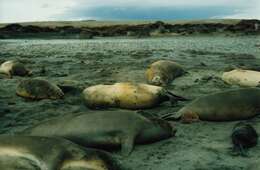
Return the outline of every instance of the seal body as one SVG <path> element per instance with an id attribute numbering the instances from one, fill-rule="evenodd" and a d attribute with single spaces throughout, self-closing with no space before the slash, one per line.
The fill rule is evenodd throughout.
<path id="1" fill-rule="evenodd" d="M 232 131 L 231 138 L 232 138 L 232 142 L 234 146 L 233 150 L 235 151 L 239 151 L 241 155 L 245 155 L 244 150 L 245 149 L 256 146 L 258 138 L 258 135 L 255 129 L 249 124 L 240 122 L 235 125 Z"/>
<path id="2" fill-rule="evenodd" d="M 0 73 L 7 75 L 9 78 L 13 78 L 11 77 L 15 75 L 18 76 L 25 76 L 30 75 L 33 73 L 25 67 L 25 65 L 17 61 L 11 60 L 9 61 L 7 61 L 1 64 L 0 69 Z"/>
<path id="3" fill-rule="evenodd" d="M 41 170 L 73 170 L 82 169 L 105 170 L 118 170 L 117 164 L 114 161 L 110 155 L 104 152 L 93 149 L 83 148 L 78 145 L 71 142 L 65 139 L 59 138 L 36 137 L 24 136 L 14 136 L 2 135 L 0 138 L 0 169 L 5 170 L 15 170 L 19 169 L 34 170 L 38 169 Z"/>
<path id="4" fill-rule="evenodd" d="M 23 132 L 23 134 L 27 134 L 33 136 L 56 136 L 63 137 L 81 145 L 88 147 L 92 147 L 105 149 L 110 148 L 121 146 L 123 155 L 128 155 L 132 150 L 135 143 L 148 143 L 165 139 L 171 137 L 175 134 L 175 131 L 171 125 L 165 121 L 161 120 L 150 120 L 140 115 L 133 112 L 128 112 L 124 111 L 118 112 L 105 111 L 101 112 L 86 114 L 73 115 L 51 120 L 40 124 L 28 129 Z"/>
<path id="5" fill-rule="evenodd" d="M 174 115 L 172 115 L 172 118 L 181 118 L 183 122 L 190 122 L 195 121 L 199 119 L 201 120 L 214 121 L 224 121 L 241 120 L 250 118 L 260 113 L 260 101 L 259 103 L 260 95 L 260 89 L 256 88 L 243 88 L 241 89 L 231 90 L 213 94 L 202 97 L 197 99 L 193 101 L 189 104 L 181 109 Z"/>
<path id="6" fill-rule="evenodd" d="M 123 83 L 118 83 L 111 85 L 98 85 L 89 87 L 84 90 L 83 93 L 85 104 L 90 108 L 114 107 L 129 109 L 141 109 L 150 108 L 158 105 L 163 102 L 174 98 L 178 100 L 184 100 L 184 98 L 178 97 L 170 93 L 162 87 L 145 84 Z"/>
<path id="7" fill-rule="evenodd" d="M 20 82 L 18 86 L 17 85 L 16 93 L 18 96 L 35 100 L 46 99 L 59 99 L 64 97 L 64 94 L 60 88 L 54 84 L 51 83 L 45 80 L 35 79 L 27 79 L 29 80 L 24 80 Z"/>
<path id="8" fill-rule="evenodd" d="M 236 69 L 231 71 L 223 73 L 222 78 L 222 80 L 229 84 L 234 85 L 238 85 L 244 87 L 255 87 L 260 85 L 260 72 L 256 71 L 248 70 Z"/>
<path id="9" fill-rule="evenodd" d="M 179 64 L 175 62 L 167 60 L 160 60 L 151 64 L 147 70 L 145 74 L 147 81 L 150 84 L 159 86 L 166 85 L 170 83 L 176 78 L 184 74 L 185 72 L 182 66 Z"/>

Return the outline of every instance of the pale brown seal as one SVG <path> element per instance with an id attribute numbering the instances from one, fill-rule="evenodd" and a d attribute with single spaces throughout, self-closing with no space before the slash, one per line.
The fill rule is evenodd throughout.
<path id="1" fill-rule="evenodd" d="M 28 70 L 25 66 L 25 65 L 18 61 L 12 60 L 4 62 L 0 66 L 0 73 L 7 75 L 9 78 L 13 78 L 11 77 L 15 75 L 18 76 L 27 76 L 32 74 L 32 71 Z"/>
<path id="2" fill-rule="evenodd" d="M 222 76 L 222 80 L 227 83 L 233 85 L 238 85 L 244 87 L 256 87 L 260 85 L 260 72 L 251 70 L 248 70 L 236 69 L 228 72 L 224 72 Z"/>
<path id="3" fill-rule="evenodd" d="M 148 83 L 153 85 L 162 86 L 162 85 L 164 86 L 170 83 L 176 78 L 184 74 L 185 72 L 182 66 L 179 64 L 175 62 L 168 60 L 160 60 L 151 64 L 148 68 L 145 74 Z"/>
<path id="4" fill-rule="evenodd" d="M 188 100 L 184 98 L 173 94 L 162 87 L 145 84 L 137 83 L 118 83 L 111 85 L 97 85 L 86 88 L 83 92 L 83 95 L 85 103 L 88 107 L 92 108 L 113 107 L 117 107 L 127 109 L 141 109 L 150 108 L 156 106 L 165 101 L 171 100 L 173 102 L 180 100 Z"/>

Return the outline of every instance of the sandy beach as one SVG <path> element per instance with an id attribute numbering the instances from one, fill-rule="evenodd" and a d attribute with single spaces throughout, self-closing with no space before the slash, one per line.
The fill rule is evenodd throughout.
<path id="1" fill-rule="evenodd" d="M 61 100 L 49 100 L 31 101 L 16 96 L 15 90 L 20 80 L 27 78 L 15 76 L 12 80 L 0 77 L 0 134 L 14 134 L 45 120 L 70 114 L 94 112 L 84 105 L 81 94 L 83 89 L 92 85 L 101 84 L 111 84 L 117 82 L 145 82 L 144 72 L 149 64 L 160 59 L 168 59 L 173 60 L 183 65 L 187 73 L 173 81 L 167 88 L 177 94 L 192 99 L 209 94 L 239 87 L 225 84 L 220 78 L 223 72 L 236 68 L 252 69 L 260 71 L 260 49 L 257 45 L 260 41 L 260 36 L 181 36 L 166 38 L 143 38 L 139 39 L 129 38 L 100 38 L 89 40 L 47 40 L 27 39 L 17 40 L 9 39 L 0 41 L 0 63 L 8 60 L 17 59 L 28 66 L 33 72 L 33 78 L 42 78 L 57 84 L 73 85 L 76 89 L 65 94 L 65 98 Z M 170 122 L 177 127 L 176 136 L 172 138 L 148 145 L 137 145 L 129 157 L 122 158 L 119 152 L 112 153 L 127 167 L 134 170 L 246 170 L 256 162 L 260 160 L 260 144 L 248 151 L 249 157 L 232 156 L 230 152 L 232 147 L 230 135 L 233 127 L 237 122 L 210 122 L 202 121 L 191 124 L 184 124 L 174 121 Z M 165 114 L 173 113 L 189 102 L 179 102 L 174 108 L 168 101 L 152 109 L 135 111 L 147 117 L 160 117 Z M 260 116 L 244 121 L 249 122 L 260 134 Z M 117 111 L 119 109 L 113 108 L 107 110 Z M 260 169 L 259 162 L 256 170 Z"/>

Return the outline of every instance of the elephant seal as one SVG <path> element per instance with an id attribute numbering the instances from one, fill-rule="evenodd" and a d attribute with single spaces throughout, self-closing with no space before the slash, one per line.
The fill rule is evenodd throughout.
<path id="1" fill-rule="evenodd" d="M 233 150 L 234 152 L 238 152 L 240 155 L 244 156 L 246 155 L 245 150 L 245 149 L 256 146 L 257 145 L 258 135 L 255 129 L 249 124 L 241 122 L 240 122 L 236 124 L 233 129 L 232 132 L 231 136 L 233 145 Z"/>
<path id="2" fill-rule="evenodd" d="M 188 123 L 200 120 L 215 121 L 226 121 L 241 120 L 250 118 L 260 113 L 260 101 L 259 103 L 260 95 L 260 88 L 241 88 L 243 89 L 230 90 L 222 92 L 211 94 L 197 99 L 193 101 L 189 104 L 182 108 L 174 115 L 171 114 L 164 116 L 164 119 L 176 119 L 180 118 L 184 123 Z"/>
<path id="3" fill-rule="evenodd" d="M 147 81 L 150 84 L 160 86 L 164 86 L 170 83 L 176 78 L 184 74 L 185 72 L 182 66 L 179 64 L 175 62 L 167 60 L 160 60 L 151 64 L 148 68 L 145 74 Z"/>
<path id="4" fill-rule="evenodd" d="M 89 108 L 96 108 L 113 107 L 117 107 L 127 109 L 142 109 L 151 108 L 158 105 L 163 102 L 169 100 L 172 102 L 176 102 L 178 100 L 186 100 L 185 98 L 175 95 L 163 88 L 162 87 L 145 84 L 125 83 L 117 83 L 112 85 L 100 85 L 92 86 L 87 88 L 83 91 L 83 95 L 85 103 Z"/>
<path id="5" fill-rule="evenodd" d="M 88 148 L 84 148 L 65 139 L 59 138 L 38 137 L 13 135 L 0 135 L 0 170 L 16 170 L 20 169 L 33 170 L 78 170 L 82 169 L 101 170 L 117 170 L 121 169 L 119 164 L 107 153 L 102 151 L 97 150 Z"/>
<path id="6" fill-rule="evenodd" d="M 54 84 L 51 83 L 45 80 L 35 79 L 29 79 L 27 80 L 22 80 L 17 87 L 16 92 L 17 95 L 21 97 L 27 98 L 35 100 L 48 99 L 60 99 L 64 97 L 64 94 L 60 88 Z"/>
<path id="7" fill-rule="evenodd" d="M 32 74 L 32 71 L 28 70 L 24 65 L 25 64 L 23 64 L 18 61 L 10 60 L 11 61 L 7 61 L 1 64 L 0 69 L 0 73 L 7 75 L 9 78 L 13 78 L 11 77 L 15 75 L 18 76 L 28 76 Z"/>
<path id="8" fill-rule="evenodd" d="M 256 71 L 248 70 L 236 69 L 231 71 L 223 73 L 222 78 L 223 81 L 229 84 L 234 85 L 238 85 L 244 87 L 256 87 L 260 85 L 260 72 Z"/>
<path id="9" fill-rule="evenodd" d="M 83 114 L 66 116 L 61 118 L 57 118 L 44 122 L 31 128 L 25 130 L 22 134 L 26 134 L 32 136 L 56 136 L 63 137 L 76 143 L 88 147 L 92 147 L 105 149 L 110 148 L 121 146 L 122 154 L 125 155 L 129 155 L 133 149 L 134 143 L 141 144 L 149 143 L 165 139 L 174 136 L 176 131 L 168 122 L 158 119 L 150 120 L 136 113 L 128 111 L 119 111 L 115 112 L 107 111 L 98 112 L 87 114 Z"/>

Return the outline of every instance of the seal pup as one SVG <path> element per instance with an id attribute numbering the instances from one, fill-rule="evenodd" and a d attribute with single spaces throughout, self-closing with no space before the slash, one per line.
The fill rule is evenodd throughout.
<path id="1" fill-rule="evenodd" d="M 227 121 L 242 120 L 250 118 L 255 116 L 260 113 L 260 101 L 259 103 L 260 95 L 260 88 L 241 88 L 243 89 L 230 90 L 222 92 L 212 94 L 196 99 L 187 105 L 182 108 L 175 114 L 170 114 L 163 116 L 165 120 L 166 119 L 177 119 L 181 118 L 184 123 L 189 123 L 200 120 L 215 121 Z"/>
<path id="2" fill-rule="evenodd" d="M 222 76 L 222 80 L 228 84 L 234 85 L 238 85 L 244 87 L 256 87 L 260 85 L 260 72 L 251 70 L 248 70 L 236 69 L 228 72 L 224 72 Z"/>
<path id="3" fill-rule="evenodd" d="M 238 152 L 240 155 L 245 156 L 246 156 L 245 149 L 256 146 L 257 145 L 258 135 L 255 129 L 249 124 L 241 122 L 240 122 L 236 124 L 233 129 L 232 132 L 231 136 L 233 145 L 233 152 Z"/>
<path id="4" fill-rule="evenodd" d="M 28 136 L 10 135 L 0 135 L 0 170 L 15 170 L 19 169 L 34 170 L 76 170 L 80 169 L 103 170 L 117 170 L 121 169 L 119 164 L 107 153 L 102 151 L 97 150 L 88 148 L 84 148 L 65 139 L 61 138 L 35 137 Z"/>
<path id="5" fill-rule="evenodd" d="M 176 78 L 184 74 L 185 72 L 182 66 L 179 64 L 175 62 L 168 60 L 160 60 L 151 64 L 148 68 L 145 74 L 148 84 L 150 84 L 160 86 L 164 86 L 169 84 Z"/>
<path id="6" fill-rule="evenodd" d="M 32 99 L 32 100 L 51 99 L 60 99 L 64 97 L 64 93 L 63 92 L 59 87 L 54 84 L 51 83 L 46 80 L 36 79 L 28 79 L 26 80 L 22 80 L 19 84 L 16 89 L 16 94 L 21 97 L 26 98 Z"/>
<path id="7" fill-rule="evenodd" d="M 1 73 L 6 75 L 10 78 L 13 78 L 11 77 L 15 75 L 18 76 L 30 76 L 32 73 L 32 71 L 28 70 L 25 66 L 25 65 L 18 61 L 12 60 L 4 62 L 0 66 L 0 75 Z"/>
<path id="8" fill-rule="evenodd" d="M 25 134 L 33 136 L 54 136 L 63 137 L 76 143 L 88 147 L 92 147 L 105 149 L 113 147 L 120 147 L 121 145 L 122 154 L 126 156 L 130 154 L 134 147 L 134 143 L 141 144 L 149 143 L 169 138 L 175 135 L 176 130 L 167 122 L 162 120 L 156 119 L 151 120 L 144 117 L 134 112 L 126 111 L 105 111 L 101 112 L 98 112 L 86 114 L 71 115 L 59 118 L 56 118 L 39 124 L 31 128 L 26 129 L 22 134 Z"/>
<path id="9" fill-rule="evenodd" d="M 146 84 L 132 83 L 116 83 L 112 85 L 97 85 L 86 88 L 83 92 L 84 101 L 87 107 L 95 109 L 96 108 L 113 107 L 117 107 L 125 109 L 142 109 L 151 108 L 156 106 L 165 101 L 169 100 L 173 103 L 179 100 L 183 101 L 184 100 L 188 100 L 183 97 L 179 96 L 172 93 L 161 87 Z"/>

